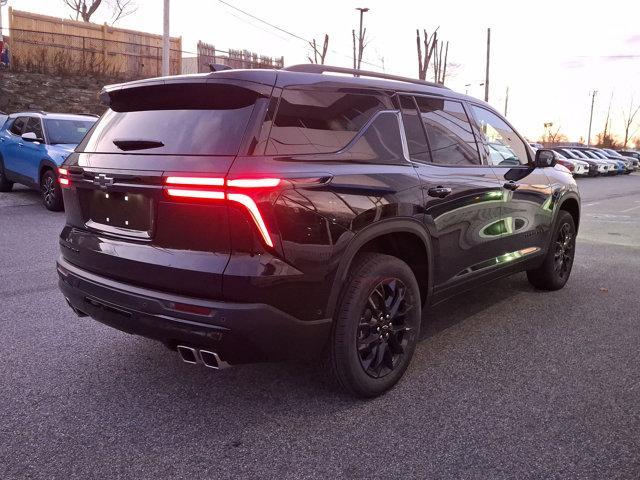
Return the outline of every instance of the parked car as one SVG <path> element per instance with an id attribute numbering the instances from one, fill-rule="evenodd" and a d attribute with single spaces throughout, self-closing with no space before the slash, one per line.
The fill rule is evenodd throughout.
<path id="1" fill-rule="evenodd" d="M 579 151 L 575 151 L 569 148 L 564 147 L 560 148 L 554 148 L 554 150 L 558 151 L 565 156 L 569 158 L 586 162 L 589 166 L 589 176 L 606 175 L 609 173 L 609 169 L 613 167 L 607 162 L 603 162 L 597 159 L 590 158 Z"/>
<path id="2" fill-rule="evenodd" d="M 640 152 L 632 150 L 618 150 L 618 154 L 619 153 L 624 156 L 634 158 L 640 162 Z"/>
<path id="3" fill-rule="evenodd" d="M 581 160 L 574 159 L 570 157 L 566 156 L 562 153 L 554 149 L 551 149 L 557 157 L 557 162 L 567 167 L 574 176 L 587 176 L 589 173 L 589 164 Z"/>
<path id="4" fill-rule="evenodd" d="M 603 148 L 599 149 L 610 158 L 616 160 L 620 159 L 626 163 L 628 172 L 626 173 L 630 173 L 640 168 L 638 159 L 633 156 L 627 155 L 623 155 L 612 149 Z"/>
<path id="5" fill-rule="evenodd" d="M 574 147 L 574 150 L 581 152 L 585 155 L 589 157 L 606 163 L 610 166 L 608 174 L 611 175 L 621 174 L 625 172 L 625 166 L 623 162 L 618 162 L 607 158 L 604 155 L 600 154 L 592 149 L 584 147 Z"/>
<path id="6" fill-rule="evenodd" d="M 534 157 L 527 143 L 495 109 L 481 101 L 428 82 L 323 65 L 301 65 L 278 70 L 226 70 L 208 74 L 160 78 L 105 87 L 100 96 L 109 109 L 60 169 L 67 220 L 60 236 L 61 253 L 57 263 L 60 288 L 72 309 L 113 327 L 161 341 L 179 353 L 184 362 L 218 368 L 250 362 L 326 357 L 328 366 L 339 384 L 354 395 L 369 397 L 381 394 L 400 380 L 418 343 L 423 306 L 433 305 L 474 286 L 489 288 L 487 281 L 525 270 L 532 285 L 548 291 L 562 288 L 570 277 L 581 203 L 574 178 L 556 166 L 551 150 L 539 150 Z M 507 157 L 489 155 L 490 145 L 512 153 Z"/>
<path id="7" fill-rule="evenodd" d="M 58 179 L 58 168 L 81 140 L 97 119 L 95 116 L 48 113 L 43 112 L 23 112 L 10 115 L 0 128 L 0 191 L 5 192 L 10 191 L 16 182 L 41 191 L 43 204 L 49 210 L 58 211 L 63 209 L 63 202 Z"/>
<path id="8" fill-rule="evenodd" d="M 4 111 L 0 111 L 0 127 L 4 124 L 8 117 L 8 113 L 7 115 Z"/>

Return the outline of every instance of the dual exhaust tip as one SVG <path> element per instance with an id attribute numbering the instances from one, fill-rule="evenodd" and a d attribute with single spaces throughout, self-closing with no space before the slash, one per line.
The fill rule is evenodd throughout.
<path id="1" fill-rule="evenodd" d="M 228 363 L 222 360 L 218 354 L 207 350 L 203 350 L 183 345 L 177 345 L 177 350 L 181 357 L 181 358 L 185 363 L 194 364 L 202 363 L 206 367 L 218 370 L 224 369 L 230 367 Z"/>

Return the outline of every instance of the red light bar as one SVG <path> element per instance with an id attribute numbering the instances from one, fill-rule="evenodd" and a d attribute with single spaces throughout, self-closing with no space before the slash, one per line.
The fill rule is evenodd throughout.
<path id="1" fill-rule="evenodd" d="M 246 195 L 242 194 L 228 193 L 227 198 L 231 201 L 235 201 L 245 206 L 251 215 L 264 241 L 269 247 L 273 247 L 273 242 L 259 210 L 256 204 L 252 198 Z"/>
<path id="2" fill-rule="evenodd" d="M 68 175 L 68 170 L 64 168 L 58 168 L 58 173 L 61 175 Z"/>
<path id="3" fill-rule="evenodd" d="M 235 179 L 227 180 L 227 184 L 229 187 L 248 188 L 256 188 L 275 187 L 279 185 L 282 179 L 274 178 L 257 178 L 255 179 Z"/>
<path id="4" fill-rule="evenodd" d="M 166 193 L 170 196 L 177 197 L 212 199 L 224 199 L 224 192 L 220 191 L 198 190 L 193 190 L 174 188 L 168 188 Z"/>
<path id="5" fill-rule="evenodd" d="M 166 184 L 186 185 L 209 186 L 224 186 L 224 178 L 200 177 L 188 177 L 168 176 L 165 181 Z"/>
<path id="6" fill-rule="evenodd" d="M 69 186 L 70 184 L 70 179 L 64 177 L 60 177 L 58 180 L 60 184 L 60 185 L 65 186 Z"/>

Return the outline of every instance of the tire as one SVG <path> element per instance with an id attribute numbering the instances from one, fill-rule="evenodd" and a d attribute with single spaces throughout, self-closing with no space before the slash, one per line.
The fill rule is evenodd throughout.
<path id="1" fill-rule="evenodd" d="M 63 202 L 61 189 L 58 180 L 57 176 L 53 170 L 46 170 L 43 174 L 40 182 L 43 205 L 50 211 L 63 211 Z"/>
<path id="2" fill-rule="evenodd" d="M 4 172 L 4 165 L 2 160 L 0 157 L 0 192 L 8 192 L 12 190 L 14 183 L 8 180 Z"/>
<path id="3" fill-rule="evenodd" d="M 569 278 L 573 263 L 575 252 L 575 244 L 576 232 L 575 223 L 572 216 L 566 211 L 560 210 L 553 233 L 552 240 L 543 264 L 539 268 L 527 271 L 527 276 L 530 283 L 535 287 L 542 290 L 554 291 L 563 288 Z"/>
<path id="4" fill-rule="evenodd" d="M 357 256 L 352 265 L 338 306 L 328 353 L 331 372 L 338 385 L 352 395 L 365 398 L 378 396 L 396 384 L 407 368 L 415 350 L 419 336 L 421 317 L 420 291 L 415 276 L 407 264 L 395 257 L 376 253 L 364 253 Z M 382 304 L 383 295 L 389 303 Z"/>

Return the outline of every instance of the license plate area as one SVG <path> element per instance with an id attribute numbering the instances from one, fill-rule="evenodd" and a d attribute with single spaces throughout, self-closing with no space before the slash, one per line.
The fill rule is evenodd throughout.
<path id="1" fill-rule="evenodd" d="M 111 191 L 107 192 L 96 190 L 86 191 L 82 193 L 87 197 L 83 203 L 87 206 L 87 219 L 86 224 L 88 228 L 114 234 L 144 239 L 150 239 L 152 235 L 153 219 L 153 205 L 151 199 L 147 196 L 142 194 Z"/>

